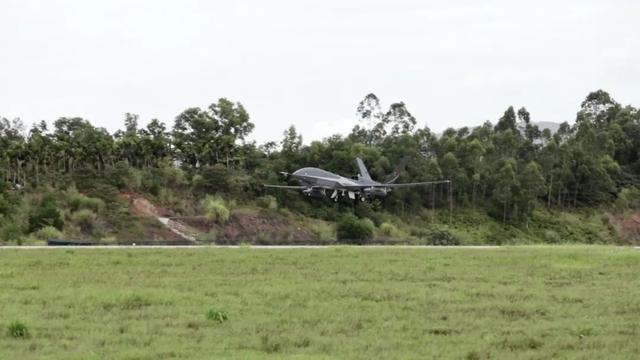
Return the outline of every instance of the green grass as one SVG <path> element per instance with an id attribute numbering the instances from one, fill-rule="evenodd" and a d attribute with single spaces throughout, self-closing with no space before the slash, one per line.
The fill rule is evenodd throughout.
<path id="1" fill-rule="evenodd" d="M 199 249 L 163 250 L 140 249 L 122 250 L 0 250 L 0 359 L 113 359 L 312 358 L 410 359 L 429 358 L 485 359 L 525 358 L 635 358 L 640 351 L 640 251 L 628 248 L 567 246 L 563 247 L 519 247 L 492 249 L 329 248 L 317 250 Z M 12 336 L 17 324 L 27 324 L 29 337 Z"/>

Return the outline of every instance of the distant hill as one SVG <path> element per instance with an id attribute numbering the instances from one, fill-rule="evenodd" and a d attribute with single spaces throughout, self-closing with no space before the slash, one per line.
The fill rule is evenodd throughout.
<path id="1" fill-rule="evenodd" d="M 531 122 L 535 125 L 537 125 L 540 130 L 548 129 L 553 133 L 557 132 L 560 126 L 560 123 L 551 122 L 547 121 L 541 121 L 537 122 Z"/>

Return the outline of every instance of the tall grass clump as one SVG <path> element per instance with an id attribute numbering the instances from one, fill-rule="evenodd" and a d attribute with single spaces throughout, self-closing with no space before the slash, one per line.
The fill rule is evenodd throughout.
<path id="1" fill-rule="evenodd" d="M 309 227 L 311 231 L 315 236 L 317 240 L 324 241 L 336 241 L 336 231 L 334 227 L 330 224 L 322 221 L 315 221 L 310 224 Z"/>
<path id="2" fill-rule="evenodd" d="M 207 312 L 206 316 L 208 320 L 214 321 L 220 323 L 224 322 L 228 320 L 228 316 L 226 312 L 219 310 L 211 309 Z"/>
<path id="3" fill-rule="evenodd" d="M 8 325 L 7 335 L 14 338 L 26 338 L 30 337 L 30 333 L 28 328 L 27 325 L 20 321 L 14 321 Z"/>
<path id="4" fill-rule="evenodd" d="M 395 236 L 398 232 L 398 230 L 396 226 L 391 223 L 387 222 L 385 222 L 380 225 L 379 229 L 380 233 L 381 234 L 385 236 Z"/>
<path id="5" fill-rule="evenodd" d="M 276 210 L 278 209 L 278 205 L 277 200 L 274 196 L 270 195 L 267 195 L 259 197 L 256 200 L 257 205 L 262 208 L 270 210 Z"/>
<path id="6" fill-rule="evenodd" d="M 52 226 L 45 226 L 37 231 L 33 234 L 38 240 L 59 239 L 62 237 L 62 232 L 60 231 L 56 228 Z"/>
<path id="7" fill-rule="evenodd" d="M 214 197 L 210 195 L 208 195 L 201 201 L 201 205 L 207 218 L 217 222 L 223 224 L 227 222 L 230 216 L 230 212 L 227 207 L 224 200 L 218 197 Z"/>
<path id="8" fill-rule="evenodd" d="M 414 239 L 410 233 L 404 230 L 402 226 L 399 227 L 392 223 L 387 221 L 386 221 L 379 225 L 378 234 L 382 236 L 390 239 L 399 240 L 409 240 Z"/>
<path id="9" fill-rule="evenodd" d="M 99 212 L 103 211 L 105 207 L 105 203 L 102 199 L 90 197 L 81 194 L 77 194 L 77 195 L 70 199 L 70 208 L 74 211 L 81 209 L 87 209 L 95 212 Z"/>
<path id="10" fill-rule="evenodd" d="M 97 219 L 97 215 L 92 211 L 88 209 L 81 209 L 71 214 L 71 221 L 75 224 L 80 228 L 83 233 L 92 233 L 96 223 Z"/>

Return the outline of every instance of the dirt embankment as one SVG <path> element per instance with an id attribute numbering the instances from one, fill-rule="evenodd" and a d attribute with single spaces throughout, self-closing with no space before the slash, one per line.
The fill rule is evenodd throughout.
<path id="1" fill-rule="evenodd" d="M 160 228 L 149 229 L 150 238 L 145 240 L 149 240 L 157 242 L 172 242 L 170 243 L 182 242 L 186 244 L 197 244 L 198 242 L 195 235 L 184 225 L 169 218 L 167 210 L 161 207 L 156 206 L 146 199 L 141 197 L 137 197 L 129 195 L 123 195 L 130 200 L 130 207 L 134 213 L 149 218 L 153 218 L 164 226 Z"/>
<path id="2" fill-rule="evenodd" d="M 640 245 L 640 209 L 632 212 L 620 215 L 612 216 L 610 218 L 619 237 L 630 244 L 636 245 Z"/>
<path id="3" fill-rule="evenodd" d="M 160 207 L 153 204 L 145 198 L 139 197 L 127 196 L 131 202 L 131 207 L 133 211 L 137 214 L 150 217 L 167 217 L 169 213 L 166 209 Z"/>
<path id="4" fill-rule="evenodd" d="M 218 223 L 203 216 L 193 216 L 173 217 L 169 216 L 170 212 L 166 209 L 155 205 L 145 198 L 133 195 L 124 195 L 129 199 L 132 212 L 141 216 L 155 219 L 163 225 L 167 239 L 156 239 L 164 234 L 158 234 L 158 229 L 154 230 L 153 238 L 159 242 L 163 240 L 173 241 L 177 238 L 189 243 L 198 243 L 204 239 L 220 244 L 238 244 L 247 242 L 254 244 L 314 244 L 315 236 L 308 229 L 277 213 L 268 213 L 253 209 L 249 210 L 245 209 L 232 211 L 229 220 L 223 224 Z"/>
<path id="5" fill-rule="evenodd" d="M 228 221 L 223 225 L 210 220 L 203 216 L 193 217 L 184 217 L 172 218 L 191 227 L 195 228 L 204 233 L 214 235 L 216 244 L 239 244 L 245 242 L 256 244 L 269 244 L 273 245 L 296 244 L 310 244 L 314 243 L 315 237 L 308 229 L 285 217 L 276 213 L 267 213 L 260 211 L 233 211 Z"/>

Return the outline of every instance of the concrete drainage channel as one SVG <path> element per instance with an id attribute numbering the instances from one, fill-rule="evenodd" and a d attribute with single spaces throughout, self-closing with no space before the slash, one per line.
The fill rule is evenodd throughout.
<path id="1" fill-rule="evenodd" d="M 189 234 L 189 232 L 186 226 L 168 217 L 160 216 L 163 212 L 148 200 L 140 197 L 132 199 L 131 205 L 133 210 L 137 213 L 144 216 L 153 217 L 174 233 L 183 239 L 194 244 L 199 244 L 199 243 L 195 236 Z"/>
<path id="2" fill-rule="evenodd" d="M 157 217 L 155 218 L 173 232 L 184 239 L 194 243 L 194 245 L 198 243 L 197 239 L 193 236 L 187 234 L 186 227 L 183 225 L 167 217 Z"/>

